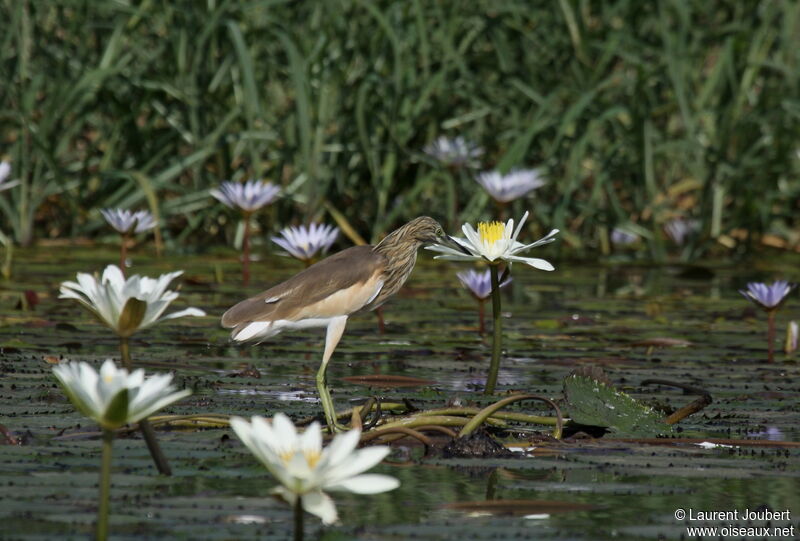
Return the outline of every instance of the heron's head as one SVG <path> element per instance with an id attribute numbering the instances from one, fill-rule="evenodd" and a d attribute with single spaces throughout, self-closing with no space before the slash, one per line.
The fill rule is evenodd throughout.
<path id="1" fill-rule="evenodd" d="M 375 247 L 376 250 L 385 254 L 414 253 L 422 245 L 435 242 L 439 242 L 442 238 L 446 238 L 443 230 L 440 224 L 435 220 L 427 216 L 423 216 L 414 219 L 388 235 Z"/>
<path id="2" fill-rule="evenodd" d="M 420 244 L 425 244 L 442 241 L 440 240 L 446 236 L 442 227 L 435 219 L 425 216 L 414 219 L 403 227 L 407 229 L 405 233 L 407 237 Z"/>

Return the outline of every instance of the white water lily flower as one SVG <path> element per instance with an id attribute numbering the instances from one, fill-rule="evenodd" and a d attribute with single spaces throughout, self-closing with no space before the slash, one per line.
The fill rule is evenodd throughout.
<path id="1" fill-rule="evenodd" d="M 311 223 L 308 227 L 302 225 L 298 227 L 291 226 L 283 229 L 278 236 L 271 237 L 272 241 L 279 245 L 293 256 L 300 260 L 307 261 L 315 257 L 318 252 L 326 253 L 338 236 L 339 228 L 326 224 Z"/>
<path id="2" fill-rule="evenodd" d="M 356 450 L 360 437 L 360 430 L 355 429 L 336 435 L 328 446 L 323 449 L 321 428 L 317 421 L 308 426 L 303 434 L 299 435 L 295 427 L 286 415 L 277 413 L 271 423 L 259 416 L 253 416 L 251 422 L 239 417 L 231 417 L 230 424 L 235 433 L 247 447 L 282 485 L 272 490 L 292 506 L 300 496 L 303 509 L 321 518 L 326 525 L 338 521 L 335 503 L 324 491 L 345 491 L 361 494 L 372 494 L 393 490 L 399 486 L 399 481 L 391 476 L 376 474 L 361 474 L 382 461 L 391 449 L 385 446 L 376 446 Z"/>
<path id="3" fill-rule="evenodd" d="M 463 166 L 468 165 L 475 159 L 479 158 L 483 153 L 483 149 L 476 145 L 459 136 L 452 139 L 444 136 L 440 136 L 433 142 L 424 147 L 423 151 L 446 165 Z"/>
<path id="4" fill-rule="evenodd" d="M 433 244 L 425 248 L 442 254 L 434 258 L 457 261 L 472 261 L 481 260 L 491 263 L 498 263 L 502 260 L 510 263 L 517 262 L 524 263 L 540 270 L 553 271 L 554 267 L 547 260 L 517 256 L 519 253 L 554 241 L 554 237 L 560 230 L 554 229 L 543 238 L 529 244 L 522 244 L 516 240 L 529 213 L 526 211 L 515 230 L 513 218 L 504 224 L 500 222 L 485 222 L 479 223 L 477 232 L 470 224 L 464 224 L 462 230 L 466 238 L 450 238 L 462 247 L 462 251 L 440 244 Z"/>
<path id="5" fill-rule="evenodd" d="M 179 391 L 171 384 L 172 374 L 159 374 L 145 378 L 144 370 L 138 369 L 130 373 L 126 369 L 118 368 L 112 360 L 108 359 L 103 364 L 98 374 L 90 364 L 83 362 L 71 362 L 57 365 L 53 368 L 53 372 L 73 404 L 82 413 L 100 424 L 103 429 L 112 430 L 129 423 L 134 423 L 146 418 L 161 409 L 191 394 L 189 389 Z"/>
<path id="6" fill-rule="evenodd" d="M 102 322 L 114 330 L 119 336 L 128 337 L 138 330 L 146 328 L 165 320 L 188 316 L 206 316 L 204 311 L 193 307 L 161 316 L 170 303 L 178 297 L 178 293 L 166 289 L 172 280 L 184 272 L 178 271 L 162 275 L 156 279 L 135 275 L 126 279 L 119 267 L 110 264 L 104 271 L 101 280 L 88 273 L 77 273 L 77 282 L 66 281 L 61 284 L 59 298 L 70 298 L 78 301 L 89 310 Z"/>
<path id="7" fill-rule="evenodd" d="M 138 233 L 142 233 L 156 227 L 157 222 L 149 211 L 143 210 L 134 212 L 124 209 L 102 209 L 100 212 L 108 223 L 117 231 L 122 234 Z"/>
<path id="8" fill-rule="evenodd" d="M 498 170 L 480 173 L 476 180 L 495 200 L 502 203 L 506 203 L 521 197 L 529 192 L 542 186 L 547 183 L 541 177 L 540 171 L 534 169 L 520 169 L 511 171 L 507 174 L 501 174 Z"/>
<path id="9" fill-rule="evenodd" d="M 274 201 L 280 192 L 280 188 L 270 182 L 266 182 L 259 180 L 250 180 L 244 183 L 227 181 L 222 183 L 219 189 L 213 189 L 209 191 L 211 195 L 230 208 L 238 208 L 246 212 L 252 212 Z"/>
<path id="10" fill-rule="evenodd" d="M 8 189 L 12 188 L 20 183 L 20 180 L 6 181 L 10 175 L 11 171 L 11 164 L 3 160 L 0 164 L 0 191 L 4 191 Z"/>

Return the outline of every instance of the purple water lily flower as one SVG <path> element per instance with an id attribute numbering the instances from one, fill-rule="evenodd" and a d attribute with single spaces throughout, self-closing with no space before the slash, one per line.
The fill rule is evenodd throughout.
<path id="1" fill-rule="evenodd" d="M 338 236 L 339 228 L 326 224 L 311 223 L 307 228 L 304 224 L 298 227 L 291 226 L 283 229 L 278 236 L 271 237 L 272 241 L 279 245 L 293 256 L 303 261 L 308 261 L 315 257 L 318 252 L 326 253 Z"/>
<path id="2" fill-rule="evenodd" d="M 626 246 L 634 243 L 638 241 L 640 237 L 636 234 L 617 227 L 612 230 L 610 237 L 611 242 L 615 245 L 622 246 Z"/>
<path id="3" fill-rule="evenodd" d="M 222 183 L 219 188 L 210 190 L 211 195 L 230 208 L 238 208 L 246 212 L 253 212 L 273 202 L 277 197 L 281 188 L 269 182 L 265 182 L 260 180 L 250 180 L 244 183 L 227 181 Z"/>
<path id="4" fill-rule="evenodd" d="M 491 295 L 491 277 L 489 269 L 481 272 L 473 270 L 458 272 L 457 276 L 463 285 L 470 290 L 473 296 L 480 300 L 485 300 Z M 512 277 L 509 276 L 499 284 L 500 289 L 506 286 L 512 281 Z"/>
<path id="5" fill-rule="evenodd" d="M 496 201 L 503 203 L 507 203 L 521 197 L 529 192 L 542 186 L 547 183 L 542 179 L 540 171 L 533 169 L 518 169 L 513 170 L 506 174 L 502 174 L 497 170 L 484 172 L 479 174 L 476 180 Z"/>
<path id="6" fill-rule="evenodd" d="M 692 219 L 676 218 L 671 220 L 664 225 L 664 230 L 673 242 L 679 246 L 684 244 L 688 237 L 692 236 L 699 230 L 700 226 L 699 221 Z"/>
<path id="7" fill-rule="evenodd" d="M 790 292 L 796 287 L 796 284 L 791 284 L 783 280 L 779 280 L 770 285 L 762 283 L 751 282 L 747 284 L 747 289 L 739 291 L 742 295 L 768 311 L 773 310 L 779 306 Z"/>
<path id="8" fill-rule="evenodd" d="M 124 235 L 132 233 L 141 233 L 154 228 L 158 224 L 149 211 L 143 210 L 133 212 L 123 209 L 102 209 L 100 212 L 108 223 L 118 232 Z"/>
<path id="9" fill-rule="evenodd" d="M 8 189 L 12 188 L 20 183 L 20 180 L 7 181 L 7 180 L 11 173 L 11 166 L 9 162 L 3 161 L 0 164 L 0 191 L 4 191 Z"/>
<path id="10" fill-rule="evenodd" d="M 782 441 L 785 437 L 782 431 L 776 427 L 767 427 L 766 429 L 761 431 L 748 433 L 747 435 L 754 438 L 762 439 L 770 441 Z"/>
<path id="11" fill-rule="evenodd" d="M 440 136 L 433 142 L 427 145 L 423 149 L 424 152 L 434 158 L 446 165 L 459 166 L 464 166 L 469 165 L 483 154 L 483 149 L 461 137 L 456 137 L 452 139 L 444 136 Z"/>

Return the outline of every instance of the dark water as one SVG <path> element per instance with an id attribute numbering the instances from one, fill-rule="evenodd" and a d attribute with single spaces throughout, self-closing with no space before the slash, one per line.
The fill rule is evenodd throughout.
<path id="1" fill-rule="evenodd" d="M 751 279 L 800 279 L 796 260 L 736 264 L 710 264 L 699 270 L 676 266 L 649 268 L 620 263 L 604 265 L 562 262 L 552 274 L 515 266 L 513 287 L 503 293 L 504 357 L 499 391 L 518 390 L 561 399 L 563 378 L 578 365 L 601 365 L 613 383 L 642 401 L 676 409 L 694 398 L 666 386 L 641 386 L 643 379 L 660 378 L 704 388 L 714 397 L 711 406 L 679 423 L 677 436 L 800 440 L 797 412 L 800 368 L 779 349 L 776 365 L 766 365 L 766 319 L 735 291 Z M 764 508 L 792 511 L 791 525 L 800 521 L 800 449 L 741 447 L 702 448 L 696 445 L 649 445 L 611 440 L 607 437 L 536 449 L 532 455 L 513 459 L 444 459 L 412 443 L 399 442 L 388 462 L 375 470 L 401 479 L 399 490 L 375 496 L 334 495 L 343 524 L 324 530 L 325 539 L 592 539 L 611 538 L 650 539 L 687 537 L 685 527 L 703 525 L 675 520 L 676 508 L 725 511 Z M 113 250 L 56 248 L 18 253 L 14 280 L 3 285 L 0 310 L 0 421 L 23 445 L 0 445 L 0 535 L 7 539 L 84 538 L 93 530 L 101 442 L 90 434 L 95 428 L 72 409 L 50 375 L 53 357 L 92 361 L 118 356 L 117 340 L 72 301 L 58 300 L 57 286 L 80 271 L 99 271 L 117 256 Z M 152 259 L 134 253 L 132 272 L 152 275 L 182 268 L 181 295 L 173 309 L 196 305 L 208 311 L 209 317 L 178 319 L 141 332 L 132 339 L 133 360 L 150 371 L 173 369 L 180 384 L 194 388 L 194 395 L 165 412 L 172 414 L 272 415 L 280 410 L 297 419 L 319 413 L 314 381 L 325 330 L 281 335 L 260 346 L 233 347 L 217 320 L 226 307 L 300 270 L 300 263 L 274 256 L 255 265 L 252 287 L 242 289 L 234 256 L 227 252 L 200 257 Z M 384 308 L 388 332 L 380 336 L 372 313 L 351 319 L 328 372 L 338 408 L 347 407 L 372 394 L 393 402 L 408 399 L 420 408 L 437 408 L 453 402 L 482 405 L 490 403 L 480 394 L 491 348 L 477 333 L 477 307 L 454 276 L 466 266 L 433 262 L 425 252 L 405 289 Z M 289 538 L 290 510 L 267 495 L 274 482 L 227 428 L 158 430 L 176 475 L 170 478 L 156 476 L 141 438 L 135 434 L 116 440 L 112 497 L 113 538 L 211 539 Z M 537 512 L 535 505 L 516 517 L 450 509 L 445 504 L 488 500 L 541 500 L 566 502 L 561 512 Z M 343 377 L 375 374 L 414 376 L 434 382 L 415 388 L 371 388 L 343 381 Z M 800 320 L 800 300 L 795 292 L 778 316 L 780 338 L 789 319 Z M 636 344 L 656 337 L 690 341 L 685 347 L 650 347 Z M 17 307 L 23 292 L 34 291 L 40 302 L 30 311 Z M 518 410 L 549 416 L 545 407 L 527 402 Z M 318 519 L 307 517 L 311 538 L 321 531 Z M 570 510 L 569 504 L 590 504 L 592 509 Z M 527 426 L 528 430 L 548 433 L 548 427 Z"/>

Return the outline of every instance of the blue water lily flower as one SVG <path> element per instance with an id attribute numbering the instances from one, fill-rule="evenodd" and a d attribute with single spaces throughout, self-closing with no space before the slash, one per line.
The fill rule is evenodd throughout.
<path id="1" fill-rule="evenodd" d="M 786 281 L 779 280 L 769 285 L 762 283 L 751 282 L 747 284 L 747 289 L 738 291 L 744 296 L 766 310 L 772 310 L 776 309 L 796 286 L 796 284 L 791 284 Z"/>
<path id="2" fill-rule="evenodd" d="M 498 171 L 488 171 L 479 174 L 476 180 L 495 200 L 501 203 L 506 203 L 514 200 L 546 184 L 538 170 L 534 169 L 519 169 L 513 170 L 506 174 L 503 174 Z"/>
<path id="3" fill-rule="evenodd" d="M 11 173 L 11 164 L 3 160 L 0 164 L 0 191 L 4 191 L 8 189 L 12 188 L 21 183 L 19 180 L 7 180 Z"/>
<path id="4" fill-rule="evenodd" d="M 423 149 L 424 152 L 441 162 L 447 165 L 458 166 L 464 166 L 469 165 L 483 154 L 483 149 L 476 145 L 459 136 L 451 139 L 444 136 L 440 136 L 433 142 L 427 145 Z"/>
<path id="5" fill-rule="evenodd" d="M 481 272 L 473 270 L 458 272 L 457 276 L 461 282 L 472 294 L 477 300 L 486 300 L 491 295 L 491 274 L 488 269 Z M 499 287 L 504 287 L 511 283 L 512 277 L 509 276 L 499 284 Z"/>
<path id="6" fill-rule="evenodd" d="M 319 251 L 322 254 L 326 253 L 338 236 L 339 228 L 326 224 L 311 223 L 309 226 L 301 225 L 297 227 L 293 226 L 287 227 L 280 231 L 280 236 L 271 237 L 272 241 L 280 246 L 294 257 L 303 261 L 309 261 L 315 257 Z"/>
<path id="7" fill-rule="evenodd" d="M 124 209 L 101 209 L 101 213 L 109 225 L 121 234 L 142 233 L 156 227 L 157 222 L 149 211 L 143 210 L 134 212 Z"/>
<path id="8" fill-rule="evenodd" d="M 621 246 L 625 246 L 630 245 L 636 242 L 640 239 L 639 235 L 618 227 L 615 227 L 612 231 L 610 237 L 611 242 L 615 245 Z"/>
<path id="9" fill-rule="evenodd" d="M 210 190 L 211 195 L 230 208 L 238 208 L 246 212 L 253 212 L 273 202 L 277 197 L 281 189 L 270 182 L 266 182 L 259 180 L 250 180 L 244 183 L 227 181 L 222 183 L 219 188 Z"/>

